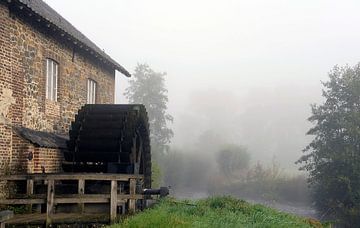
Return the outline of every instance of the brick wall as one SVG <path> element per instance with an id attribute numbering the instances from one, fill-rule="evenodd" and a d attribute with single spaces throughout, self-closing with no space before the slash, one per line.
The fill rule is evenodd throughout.
<path id="1" fill-rule="evenodd" d="M 30 149 L 31 145 L 18 139 L 11 131 L 11 125 L 18 125 L 37 130 L 67 134 L 71 122 L 80 107 L 86 103 L 87 95 L 87 80 L 90 78 L 96 81 L 98 86 L 96 99 L 97 103 L 114 103 L 115 71 L 75 51 L 73 47 L 58 41 L 52 34 L 45 34 L 22 19 L 11 14 L 6 4 L 0 3 L 0 107 L 9 107 L 8 111 L 4 108 L 0 108 L 0 173 L 3 173 L 8 165 L 13 171 L 16 167 L 25 171 L 29 168 L 24 160 L 25 153 Z M 58 93 L 57 102 L 46 100 L 46 58 L 51 58 L 59 64 L 58 77 Z M 57 150 L 33 147 L 34 159 L 38 159 L 39 164 L 45 163 L 51 170 L 55 170 L 62 158 Z M 39 165 L 34 164 L 33 171 L 37 173 L 40 169 Z M 56 163 L 46 163 L 50 160 Z"/>
<path id="2" fill-rule="evenodd" d="M 31 173 L 30 162 L 28 162 L 28 154 L 34 152 L 34 146 L 15 134 L 13 134 L 12 139 L 12 148 L 11 165 L 8 170 L 12 173 Z"/>
<path id="3" fill-rule="evenodd" d="M 35 147 L 34 151 L 33 168 L 32 172 L 35 173 L 43 173 L 41 172 L 50 173 L 57 173 L 62 171 L 62 167 L 63 155 L 60 150 L 56 149 L 45 148 Z"/>
<path id="4" fill-rule="evenodd" d="M 13 134 L 12 142 L 13 146 L 11 160 L 12 158 L 11 164 L 12 164 L 9 171 L 12 173 L 43 173 L 41 172 L 50 173 L 56 173 L 62 171 L 62 167 L 63 155 L 60 149 L 44 148 L 36 146 L 32 144 L 28 141 L 20 137 L 15 134 Z"/>

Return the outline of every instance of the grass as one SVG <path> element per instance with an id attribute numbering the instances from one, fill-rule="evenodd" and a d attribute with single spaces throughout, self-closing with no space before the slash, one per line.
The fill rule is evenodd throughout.
<path id="1" fill-rule="evenodd" d="M 318 221 L 299 217 L 285 213 L 283 213 L 267 207 L 259 205 L 253 205 L 241 200 L 230 197 L 214 197 L 193 202 L 189 201 L 175 201 L 172 199 L 165 199 L 160 201 L 157 205 L 138 214 L 125 218 L 118 224 L 110 226 L 113 228 L 126 227 L 133 228 L 139 228 L 144 227 L 148 228 L 169 227 L 212 227 L 216 228 L 221 227 L 257 227 L 261 228 L 268 227 L 305 227 L 323 227 Z"/>

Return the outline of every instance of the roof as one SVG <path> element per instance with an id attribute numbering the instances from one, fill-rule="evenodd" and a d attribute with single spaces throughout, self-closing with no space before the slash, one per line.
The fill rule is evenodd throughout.
<path id="1" fill-rule="evenodd" d="M 33 144 L 40 147 L 51 148 L 67 149 L 67 145 L 66 142 L 69 138 L 66 136 L 58 135 L 58 134 L 34 130 L 23 127 L 13 127 L 13 131 L 19 136 L 29 141 Z"/>
<path id="2" fill-rule="evenodd" d="M 73 38 L 73 43 L 86 50 L 94 54 L 101 61 L 108 61 L 112 66 L 114 68 L 126 76 L 130 78 L 130 73 L 123 67 L 108 55 L 89 39 L 64 18 L 42 0 L 13 0 L 13 2 L 16 2 L 26 7 L 34 13 L 42 18 L 42 20 L 46 20 L 48 23 L 47 27 L 55 27 Z"/>

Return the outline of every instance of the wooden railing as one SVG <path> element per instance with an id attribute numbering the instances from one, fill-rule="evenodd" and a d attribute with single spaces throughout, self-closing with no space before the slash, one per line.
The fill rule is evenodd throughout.
<path id="1" fill-rule="evenodd" d="M 88 203 L 95 204 L 109 204 L 110 209 L 109 214 L 111 223 L 116 221 L 117 215 L 117 206 L 127 204 L 128 212 L 135 212 L 136 208 L 136 200 L 144 199 L 144 195 L 136 193 L 136 187 L 137 181 L 143 181 L 143 175 L 111 174 L 95 174 L 63 173 L 61 174 L 32 174 L 22 175 L 0 176 L 0 180 L 10 182 L 26 181 L 26 194 L 18 195 L 14 198 L 0 199 L 0 204 L 5 205 L 17 205 L 15 204 L 29 205 L 32 209 L 32 205 L 39 204 L 46 204 L 46 224 L 52 224 L 52 216 L 55 212 L 54 205 L 61 204 L 78 204 L 80 213 L 84 213 L 84 205 Z M 85 185 L 86 181 L 110 181 L 110 194 L 85 194 Z M 68 180 L 77 181 L 78 185 L 78 189 L 77 194 L 57 194 L 55 190 L 57 183 L 61 183 L 61 181 L 70 181 Z M 40 182 L 45 186 L 47 186 L 47 193 L 43 194 L 34 194 L 34 182 Z M 126 183 L 129 187 L 126 192 L 121 192 L 121 188 L 118 188 L 119 182 L 123 184 Z"/>

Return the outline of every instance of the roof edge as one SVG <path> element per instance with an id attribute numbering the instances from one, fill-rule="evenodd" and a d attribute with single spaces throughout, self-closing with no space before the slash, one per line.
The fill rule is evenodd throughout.
<path id="1" fill-rule="evenodd" d="M 42 0 L 7 0 L 6 2 L 9 4 L 17 4 L 18 11 L 23 11 L 25 8 L 33 13 L 34 15 L 27 14 L 30 17 L 32 17 L 40 23 L 44 24 L 46 29 L 51 29 L 56 33 L 56 36 L 65 37 L 68 41 L 73 43 L 76 47 L 92 56 L 99 62 L 105 65 L 108 65 L 114 69 L 118 71 L 127 77 L 131 77 L 131 75 L 124 67 L 114 60 L 83 34 L 69 22 L 46 3 Z"/>

